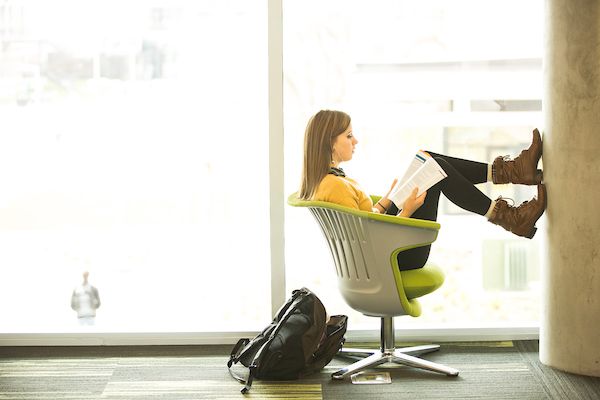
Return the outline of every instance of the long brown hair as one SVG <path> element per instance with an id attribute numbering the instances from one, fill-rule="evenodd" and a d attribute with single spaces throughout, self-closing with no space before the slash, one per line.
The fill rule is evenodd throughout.
<path id="1" fill-rule="evenodd" d="M 351 119 L 349 115 L 340 111 L 322 110 L 313 116 L 309 121 L 306 128 L 304 140 L 303 161 L 302 173 L 300 187 L 298 193 L 299 198 L 305 200 L 311 200 L 323 178 L 327 175 L 331 168 L 333 148 L 333 144 L 337 136 L 345 132 L 351 123 Z"/>

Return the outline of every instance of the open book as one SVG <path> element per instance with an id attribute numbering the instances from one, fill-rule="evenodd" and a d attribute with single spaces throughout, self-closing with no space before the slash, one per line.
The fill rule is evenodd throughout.
<path id="1" fill-rule="evenodd" d="M 405 201 L 412 193 L 415 188 L 419 187 L 417 197 L 447 176 L 445 172 L 433 158 L 425 152 L 419 151 L 415 156 L 404 175 L 396 184 L 391 191 L 389 198 L 396 206 L 400 211 Z"/>

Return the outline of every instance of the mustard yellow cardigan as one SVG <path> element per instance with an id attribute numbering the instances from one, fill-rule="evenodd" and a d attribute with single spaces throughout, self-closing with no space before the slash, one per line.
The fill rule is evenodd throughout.
<path id="1" fill-rule="evenodd" d="M 323 201 L 340 205 L 364 211 L 373 212 L 373 203 L 371 199 L 356 181 L 350 178 L 328 174 L 320 183 L 313 198 L 314 201 Z"/>

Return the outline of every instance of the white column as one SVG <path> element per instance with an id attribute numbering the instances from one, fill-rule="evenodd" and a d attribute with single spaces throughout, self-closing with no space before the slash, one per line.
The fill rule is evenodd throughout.
<path id="1" fill-rule="evenodd" d="M 543 269 L 543 290 L 540 341 L 540 358 L 543 363 L 557 369 L 583 375 L 600 376 L 600 114 L 600 0 L 545 0 L 544 104 L 543 155 L 544 179 L 547 186 L 549 202 L 546 214 L 546 251 Z"/>

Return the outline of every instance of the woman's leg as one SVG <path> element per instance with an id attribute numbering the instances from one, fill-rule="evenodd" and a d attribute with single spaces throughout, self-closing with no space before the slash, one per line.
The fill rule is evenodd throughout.
<path id="1" fill-rule="evenodd" d="M 487 164 L 443 156 L 439 157 L 436 154 L 435 159 L 448 176 L 428 190 L 424 203 L 412 216 L 414 218 L 436 221 L 440 194 L 443 193 L 453 203 L 463 209 L 481 215 L 486 215 L 491 205 L 492 200 L 473 185 L 487 181 Z M 388 214 L 398 215 L 399 210 L 392 204 L 388 209 Z M 467 174 L 468 178 L 460 172 L 463 171 Z M 481 179 L 484 174 L 486 178 L 482 182 Z M 455 167 L 456 164 L 460 170 Z"/>
<path id="2" fill-rule="evenodd" d="M 449 176 L 428 190 L 424 203 L 411 217 L 435 221 L 437 216 L 440 192 L 444 194 L 447 198 L 459 207 L 477 214 L 487 216 L 490 221 L 519 236 L 532 238 L 536 231 L 535 224 L 546 209 L 546 192 L 543 185 L 538 185 L 538 197 L 516 208 L 508 205 L 500 198 L 494 202 L 473 185 L 488 182 L 491 174 L 493 183 L 519 183 L 531 185 L 540 183 L 542 179 L 542 171 L 537 169 L 537 165 L 542 153 L 542 140 L 536 128 L 533 133 L 532 145 L 513 161 L 507 161 L 499 157 L 494 162 L 494 168 L 490 168 L 489 164 L 451 157 L 431 152 L 428 152 L 440 165 Z M 429 245 L 398 253 L 399 270 L 407 270 L 421 268 L 427 261 L 430 251 Z M 388 209 L 387 214 L 397 215 L 399 211 L 393 203 Z"/>
<path id="3" fill-rule="evenodd" d="M 475 187 L 472 180 L 476 181 L 481 178 L 482 170 L 485 169 L 487 178 L 487 165 L 459 159 L 448 160 L 447 157 L 440 157 L 436 155 L 435 159 L 448 176 L 428 190 L 424 203 L 412 216 L 413 218 L 436 221 L 437 217 L 440 194 L 443 193 L 451 201 L 458 206 L 468 211 L 481 215 L 486 215 L 491 207 L 492 200 Z M 399 270 L 407 270 L 421 268 L 427 261 L 430 251 L 429 245 L 398 253 Z M 452 164 L 458 165 L 462 170 L 466 170 L 471 180 L 462 175 Z M 387 212 L 397 214 L 397 209 L 392 203 Z"/>
<path id="4" fill-rule="evenodd" d="M 488 170 L 490 170 L 489 164 L 480 162 L 457 158 L 435 153 L 433 152 L 425 151 L 434 158 L 437 159 L 441 158 L 445 160 L 470 182 L 474 184 L 484 183 L 488 181 Z"/>

